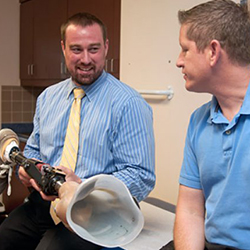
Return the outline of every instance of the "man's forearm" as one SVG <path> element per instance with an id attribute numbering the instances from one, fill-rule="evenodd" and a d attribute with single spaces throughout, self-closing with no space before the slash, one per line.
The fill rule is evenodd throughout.
<path id="1" fill-rule="evenodd" d="M 182 214 L 179 213 L 177 217 L 176 218 L 174 230 L 174 239 L 175 249 L 178 250 L 204 250 L 205 245 L 204 226 L 204 218 L 194 214 L 188 214 L 184 212 L 181 212 Z"/>
<path id="2" fill-rule="evenodd" d="M 174 235 L 175 249 L 178 250 L 204 250 L 205 244 L 205 231 L 204 227 L 205 213 L 204 196 L 202 190 L 190 188 L 182 185 L 180 185 L 179 194 L 177 205 L 174 231 Z"/>

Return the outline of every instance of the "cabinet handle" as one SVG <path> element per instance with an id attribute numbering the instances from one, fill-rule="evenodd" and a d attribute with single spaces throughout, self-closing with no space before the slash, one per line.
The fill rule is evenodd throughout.
<path id="1" fill-rule="evenodd" d="M 34 64 L 31 64 L 30 67 L 30 75 L 33 75 L 34 73 Z"/>
<path id="2" fill-rule="evenodd" d="M 60 69 L 61 75 L 67 75 L 67 67 L 65 63 L 63 62 L 61 62 L 61 66 Z"/>
<path id="3" fill-rule="evenodd" d="M 111 62 L 111 70 L 110 70 L 112 74 L 114 71 L 114 59 L 112 57 Z"/>
<path id="4" fill-rule="evenodd" d="M 64 73 L 64 63 L 62 61 L 61 63 L 60 72 L 62 76 Z"/>
<path id="5" fill-rule="evenodd" d="M 30 74 L 30 64 L 28 64 L 28 77 Z"/>
<path id="6" fill-rule="evenodd" d="M 66 64 L 67 63 L 63 63 L 64 67 L 64 74 L 67 75 L 68 74 L 68 70 Z"/>
<path id="7" fill-rule="evenodd" d="M 108 69 L 108 59 L 106 59 L 105 62 L 105 70 L 107 73 Z"/>

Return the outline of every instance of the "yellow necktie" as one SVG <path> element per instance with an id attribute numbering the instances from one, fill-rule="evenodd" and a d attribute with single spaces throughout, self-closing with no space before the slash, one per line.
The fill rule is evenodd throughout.
<path id="1" fill-rule="evenodd" d="M 81 100 L 85 94 L 82 88 L 75 88 L 74 91 L 74 101 L 71 108 L 69 120 L 66 134 L 65 139 L 62 156 L 61 160 L 60 165 L 64 166 L 74 171 L 76 166 L 78 149 L 79 141 L 80 116 L 81 104 Z M 55 208 L 57 203 L 60 199 L 56 199 L 56 200 L 52 202 L 52 205 L 50 210 L 51 216 L 55 223 L 56 224 L 60 223 L 60 219 L 56 216 L 55 212 Z"/>
<path id="2" fill-rule="evenodd" d="M 64 166 L 74 171 L 77 159 L 78 146 L 79 142 L 79 136 L 80 118 L 81 98 L 85 95 L 84 91 L 80 88 L 75 88 L 74 91 L 74 101 L 72 105 L 69 120 L 66 134 L 65 139 L 63 151 L 61 160 L 60 165 Z"/>

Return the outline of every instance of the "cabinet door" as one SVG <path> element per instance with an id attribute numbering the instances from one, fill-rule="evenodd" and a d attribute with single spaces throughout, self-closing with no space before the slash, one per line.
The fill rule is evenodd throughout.
<path id="1" fill-rule="evenodd" d="M 114 75 L 115 77 L 119 78 L 119 60 L 120 38 L 120 24 L 121 0 L 93 0 L 89 1 L 85 0 L 68 0 L 68 17 L 79 12 L 88 12 L 96 16 L 104 22 L 107 27 L 107 30 L 109 42 L 109 51 L 107 57 L 106 66 L 106 70 L 110 73 Z"/>
<path id="2" fill-rule="evenodd" d="M 61 24 L 66 20 L 67 16 L 67 0 L 34 0 L 34 62 L 34 78 L 39 79 L 53 79 L 57 80 L 64 76 L 64 72 L 62 70 L 63 57 L 60 43 L 61 39 L 60 30 Z"/>
<path id="3" fill-rule="evenodd" d="M 33 62 L 33 2 L 29 1 L 24 3 L 20 5 L 20 17 L 21 15 L 20 22 L 20 78 L 23 79 L 30 79 L 31 77 L 31 69 Z"/>
<path id="4" fill-rule="evenodd" d="M 21 85 L 26 86 L 47 86 L 57 81 L 66 77 L 63 63 L 64 61 L 60 43 L 61 39 L 60 34 L 60 27 L 67 17 L 67 0 L 33 0 L 21 4 L 20 9 L 20 71 Z"/>

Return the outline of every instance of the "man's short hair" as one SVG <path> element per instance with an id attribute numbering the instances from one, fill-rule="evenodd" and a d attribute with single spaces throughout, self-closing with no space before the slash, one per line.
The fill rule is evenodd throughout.
<path id="1" fill-rule="evenodd" d="M 66 35 L 66 31 L 69 25 L 73 24 L 73 25 L 85 27 L 87 26 L 91 26 L 95 24 L 98 24 L 100 27 L 101 28 L 104 42 L 106 42 L 107 36 L 107 29 L 103 22 L 100 19 L 93 15 L 89 13 L 81 12 L 82 13 L 78 13 L 70 17 L 66 22 L 61 25 L 61 38 L 64 44 L 65 44 Z"/>
<path id="2" fill-rule="evenodd" d="M 246 7 L 229 0 L 214 0 L 196 6 L 186 11 L 178 11 L 179 24 L 188 26 L 187 34 L 187 38 L 195 42 L 198 49 L 202 52 L 206 48 L 213 39 L 218 40 L 220 43 L 222 48 L 227 52 L 228 56 L 231 61 L 240 65 L 245 65 L 250 64 L 250 25 L 249 14 Z"/>

